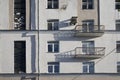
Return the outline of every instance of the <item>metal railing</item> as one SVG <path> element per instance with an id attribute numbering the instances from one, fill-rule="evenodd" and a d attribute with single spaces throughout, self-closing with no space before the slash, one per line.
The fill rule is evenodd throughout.
<path id="1" fill-rule="evenodd" d="M 80 57 L 85 56 L 89 57 L 89 56 L 93 55 L 91 56 L 97 56 L 95 57 L 100 56 L 104 56 L 105 52 L 105 47 L 78 47 L 73 50 L 66 52 L 60 53 L 55 55 L 57 59 L 58 58 L 71 58 L 81 55 Z"/>
<path id="2" fill-rule="evenodd" d="M 83 55 L 104 55 L 105 53 L 105 47 L 78 47 L 75 49 L 75 53 L 77 53 L 74 55 L 80 54 Z"/>
<path id="3" fill-rule="evenodd" d="M 71 58 L 75 56 L 75 50 L 70 50 L 72 51 L 69 51 L 61 53 L 55 55 L 57 59 L 58 58 Z"/>
<path id="4" fill-rule="evenodd" d="M 104 32 L 105 28 L 105 26 L 104 25 L 100 25 L 99 27 L 99 25 L 95 25 L 91 26 L 90 25 L 86 26 L 82 25 L 76 25 L 75 30 L 81 32 Z"/>

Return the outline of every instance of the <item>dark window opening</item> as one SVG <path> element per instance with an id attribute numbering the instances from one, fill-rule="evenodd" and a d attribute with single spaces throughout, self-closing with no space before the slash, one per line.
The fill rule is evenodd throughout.
<path id="1" fill-rule="evenodd" d="M 117 62 L 117 72 L 120 73 L 120 62 Z"/>
<path id="2" fill-rule="evenodd" d="M 26 42 L 24 41 L 15 41 L 14 44 L 14 72 L 17 73 L 25 73 L 26 71 Z"/>
<path id="3" fill-rule="evenodd" d="M 116 20 L 116 31 L 120 31 L 120 20 Z"/>
<path id="4" fill-rule="evenodd" d="M 26 0 L 14 0 L 14 29 L 19 30 L 25 30 L 26 28 Z"/>
<path id="5" fill-rule="evenodd" d="M 119 53 L 120 53 L 120 41 L 117 41 L 116 44 L 116 52 Z"/>
<path id="6" fill-rule="evenodd" d="M 115 7 L 116 9 L 120 9 L 120 0 L 115 0 Z"/>

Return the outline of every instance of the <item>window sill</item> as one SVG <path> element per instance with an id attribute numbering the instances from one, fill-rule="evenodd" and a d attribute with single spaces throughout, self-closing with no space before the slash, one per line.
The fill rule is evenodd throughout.
<path id="1" fill-rule="evenodd" d="M 48 30 L 47 28 L 47 31 L 59 31 L 59 29 L 57 30 Z"/>
<path id="2" fill-rule="evenodd" d="M 60 9 L 58 8 L 45 8 L 48 9 Z"/>
<path id="3" fill-rule="evenodd" d="M 50 54 L 55 53 L 60 53 L 58 52 L 46 52 L 48 53 L 52 53 Z"/>
<path id="4" fill-rule="evenodd" d="M 61 74 L 59 72 L 57 73 L 49 73 L 48 71 L 48 74 Z"/>
<path id="5" fill-rule="evenodd" d="M 94 10 L 94 8 L 92 9 L 81 9 L 84 10 Z"/>

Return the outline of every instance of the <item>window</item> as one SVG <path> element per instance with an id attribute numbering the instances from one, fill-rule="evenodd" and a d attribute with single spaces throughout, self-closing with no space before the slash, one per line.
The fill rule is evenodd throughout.
<path id="1" fill-rule="evenodd" d="M 116 20 L 116 31 L 120 31 L 120 20 Z"/>
<path id="2" fill-rule="evenodd" d="M 59 62 L 48 62 L 48 73 L 59 73 Z"/>
<path id="3" fill-rule="evenodd" d="M 26 71 L 26 42 L 24 41 L 15 41 L 14 44 L 14 72 L 17 73 L 25 73 Z"/>
<path id="4" fill-rule="evenodd" d="M 58 9 L 59 5 L 59 0 L 48 0 L 47 8 L 50 9 Z"/>
<path id="5" fill-rule="evenodd" d="M 116 52 L 119 53 L 120 53 L 120 41 L 117 41 L 116 44 Z"/>
<path id="6" fill-rule="evenodd" d="M 94 42 L 95 41 L 83 41 L 82 44 L 82 50 L 83 54 L 94 54 L 95 53 Z"/>
<path id="7" fill-rule="evenodd" d="M 26 28 L 26 0 L 14 0 L 14 29 L 19 30 L 25 30 Z"/>
<path id="8" fill-rule="evenodd" d="M 57 41 L 52 41 L 48 42 L 48 52 L 59 52 L 59 42 Z"/>
<path id="9" fill-rule="evenodd" d="M 120 73 L 120 62 L 117 62 L 117 72 Z"/>
<path id="10" fill-rule="evenodd" d="M 94 73 L 94 62 L 83 62 L 83 73 Z"/>
<path id="11" fill-rule="evenodd" d="M 116 9 L 120 9 L 120 0 L 115 0 L 115 7 Z"/>
<path id="12" fill-rule="evenodd" d="M 83 21 L 82 22 L 82 31 L 85 32 L 93 32 L 94 30 L 94 20 L 85 20 Z"/>
<path id="13" fill-rule="evenodd" d="M 82 9 L 93 9 L 93 2 L 94 4 L 93 0 L 82 0 Z"/>
<path id="14" fill-rule="evenodd" d="M 55 20 L 48 20 L 48 30 L 59 30 L 59 20 L 57 19 L 53 19 Z"/>

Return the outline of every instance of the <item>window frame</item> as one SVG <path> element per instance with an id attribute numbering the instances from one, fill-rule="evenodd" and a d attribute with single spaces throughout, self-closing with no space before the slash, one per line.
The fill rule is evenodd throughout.
<path id="1" fill-rule="evenodd" d="M 120 41 L 116 41 L 116 53 L 120 53 Z"/>
<path id="2" fill-rule="evenodd" d="M 46 42 L 48 43 L 48 53 L 58 53 L 59 51 L 59 41 L 50 41 Z"/>
<path id="3" fill-rule="evenodd" d="M 59 62 L 48 62 L 48 73 L 53 73 L 51 74 L 58 73 L 60 72 L 60 66 Z M 51 68 L 51 69 L 50 70 L 50 68 Z"/>
<path id="4" fill-rule="evenodd" d="M 94 0 L 91 0 L 91 3 L 90 0 L 82 0 L 82 7 L 83 11 L 85 9 L 90 9 L 88 10 L 94 9 Z M 90 8 L 90 6 L 91 6 L 91 7 Z"/>
<path id="5" fill-rule="evenodd" d="M 95 42 L 93 41 L 82 41 L 82 53 L 85 54 L 95 54 Z"/>
<path id="6" fill-rule="evenodd" d="M 47 0 L 47 9 L 58 9 L 59 7 L 59 0 Z"/>
<path id="7" fill-rule="evenodd" d="M 82 31 L 85 32 L 94 32 L 94 22 L 95 24 L 94 20 L 90 19 L 92 20 L 83 20 L 82 23 Z"/>
<path id="8" fill-rule="evenodd" d="M 117 73 L 120 73 L 120 61 L 118 62 L 117 63 Z"/>
<path id="9" fill-rule="evenodd" d="M 95 65 L 94 62 L 83 62 L 83 73 L 94 73 L 95 69 Z"/>
<path id="10" fill-rule="evenodd" d="M 120 31 L 120 19 L 119 19 L 115 21 L 115 23 L 116 31 Z"/>
<path id="11" fill-rule="evenodd" d="M 59 19 L 49 19 L 51 20 L 47 20 L 47 30 L 53 31 L 58 30 L 59 30 Z M 50 25 L 51 25 L 51 26 L 50 27 Z"/>
<path id="12" fill-rule="evenodd" d="M 18 41 L 14 41 L 14 73 L 26 73 L 26 41 L 22 40 Z"/>
<path id="13" fill-rule="evenodd" d="M 115 0 L 115 9 L 118 10 L 120 9 L 120 0 Z M 118 9 L 118 7 L 119 7 L 119 8 Z"/>
<path id="14" fill-rule="evenodd" d="M 26 0 L 14 0 L 14 29 L 17 30 L 26 30 L 26 10 L 27 6 L 26 8 L 27 3 L 26 5 Z"/>

